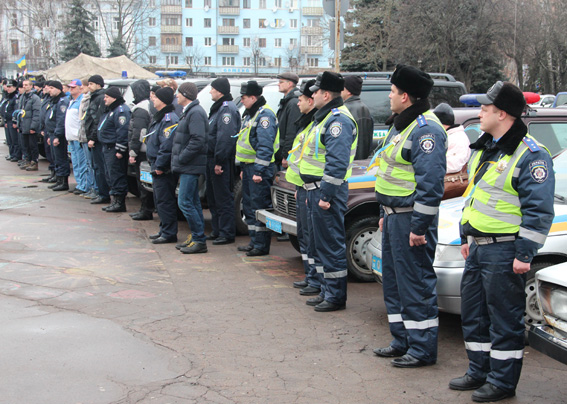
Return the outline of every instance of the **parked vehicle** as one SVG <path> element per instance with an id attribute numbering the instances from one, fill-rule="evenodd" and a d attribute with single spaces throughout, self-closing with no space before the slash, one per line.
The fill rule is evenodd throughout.
<path id="1" fill-rule="evenodd" d="M 553 108 L 565 105 L 567 104 L 567 92 L 559 92 L 555 97 L 555 99 L 552 105 L 552 109 Z"/>
<path id="2" fill-rule="evenodd" d="M 551 107 L 553 104 L 555 100 L 555 95 L 551 94 L 540 95 L 540 100 L 534 103 L 530 104 L 531 107 Z"/>

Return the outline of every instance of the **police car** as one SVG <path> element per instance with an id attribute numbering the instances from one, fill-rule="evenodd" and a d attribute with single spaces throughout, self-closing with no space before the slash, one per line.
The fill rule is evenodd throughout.
<path id="1" fill-rule="evenodd" d="M 434 264 L 434 268 L 438 279 L 437 290 L 439 310 L 460 315 L 461 308 L 460 285 L 465 262 L 460 252 L 461 244 L 459 226 L 461 220 L 464 198 L 460 197 L 441 202 L 439 217 L 438 242 Z M 525 321 L 527 326 L 534 324 L 540 324 L 544 321 L 537 301 L 534 274 L 543 268 L 562 262 L 567 262 L 567 152 L 563 152 L 554 158 L 554 169 L 556 176 L 555 205 L 555 218 L 546 242 L 532 262 L 531 269 L 527 274 L 526 293 L 526 305 Z M 367 264 L 373 271 L 379 282 L 381 282 L 381 233 L 377 232 L 368 246 Z M 542 120 L 547 125 L 556 125 L 557 130 L 561 124 L 561 132 L 556 133 L 558 143 L 567 148 L 567 121 L 557 122 Z M 529 130 L 536 121 L 528 125 Z"/>

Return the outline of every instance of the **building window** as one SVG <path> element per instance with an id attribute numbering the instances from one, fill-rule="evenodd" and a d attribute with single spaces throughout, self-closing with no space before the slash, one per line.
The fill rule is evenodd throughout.
<path id="1" fill-rule="evenodd" d="M 166 65 L 178 65 L 178 56 L 166 56 Z"/>
<path id="2" fill-rule="evenodd" d="M 284 23 L 282 19 L 275 19 L 274 22 L 276 28 L 280 28 L 284 26 Z"/>
<path id="3" fill-rule="evenodd" d="M 306 36 L 302 36 L 301 39 L 302 46 L 321 46 L 321 37 L 319 36 L 313 35 L 310 35 Z"/>
<path id="4" fill-rule="evenodd" d="M 266 66 L 266 59 L 265 57 L 262 57 L 258 58 L 258 66 Z"/>
<path id="5" fill-rule="evenodd" d="M 251 0 L 243 0 L 243 8 L 246 9 L 250 9 L 251 7 Z"/>
<path id="6" fill-rule="evenodd" d="M 280 38 L 275 38 L 274 42 L 274 46 L 277 48 L 281 48 L 282 46 L 282 39 Z"/>
<path id="7" fill-rule="evenodd" d="M 180 45 L 181 43 L 181 37 L 176 36 L 172 36 L 162 35 L 161 38 L 161 44 L 164 45 Z"/>
<path id="8" fill-rule="evenodd" d="M 192 0 L 185 0 L 185 8 L 191 8 L 193 7 Z"/>
<path id="9" fill-rule="evenodd" d="M 307 58 L 307 62 L 309 67 L 318 67 L 318 58 Z"/>
<path id="10" fill-rule="evenodd" d="M 162 25 L 169 26 L 179 26 L 181 22 L 181 21 L 178 16 L 164 15 L 162 15 Z"/>
<path id="11" fill-rule="evenodd" d="M 186 59 L 186 64 L 190 66 L 194 65 L 193 64 L 193 57 L 191 56 L 187 56 Z"/>
<path id="12" fill-rule="evenodd" d="M 149 3 L 149 7 L 153 8 L 157 7 L 156 6 L 155 0 L 150 0 Z"/>
<path id="13" fill-rule="evenodd" d="M 243 60 L 243 65 L 246 66 L 251 66 L 251 57 L 244 57 Z"/>
<path id="14" fill-rule="evenodd" d="M 296 47 L 297 47 L 297 38 L 290 38 L 290 48 L 292 49 Z"/>
<path id="15" fill-rule="evenodd" d="M 187 27 L 191 27 L 193 26 L 192 19 L 193 18 L 186 18 L 185 25 Z"/>
<path id="16" fill-rule="evenodd" d="M 235 19 L 229 18 L 223 18 L 222 22 L 222 26 L 230 26 L 234 27 L 235 25 Z"/>
<path id="17" fill-rule="evenodd" d="M 275 0 L 275 7 L 280 8 L 281 10 L 282 6 L 282 0 Z"/>
<path id="18" fill-rule="evenodd" d="M 212 57 L 208 56 L 205 56 L 204 59 L 204 65 L 209 66 L 213 65 L 212 64 Z"/>
<path id="19" fill-rule="evenodd" d="M 267 8 L 266 4 L 266 0 L 259 0 L 259 8 L 261 9 L 265 9 Z"/>
<path id="20" fill-rule="evenodd" d="M 299 20 L 295 19 L 291 19 L 290 22 L 290 27 L 293 28 L 297 28 L 297 21 Z"/>
<path id="21" fill-rule="evenodd" d="M 156 18 L 154 17 L 149 17 L 148 20 L 148 24 L 151 28 L 152 27 L 156 26 Z"/>
<path id="22" fill-rule="evenodd" d="M 225 66 L 234 66 L 235 64 L 235 57 L 222 57 L 222 65 Z"/>
<path id="23" fill-rule="evenodd" d="M 249 19 L 243 19 L 243 28 L 250 28 L 251 26 L 251 20 Z"/>
<path id="24" fill-rule="evenodd" d="M 212 38 L 210 37 L 206 37 L 205 36 L 204 41 L 205 46 L 212 46 Z"/>
<path id="25" fill-rule="evenodd" d="M 156 64 L 157 59 L 156 56 L 149 56 L 149 63 L 152 64 Z"/>
<path id="26" fill-rule="evenodd" d="M 19 41 L 17 40 L 11 40 L 11 54 L 14 55 L 19 55 Z"/>
<path id="27" fill-rule="evenodd" d="M 204 21 L 204 27 L 206 28 L 210 28 L 212 26 L 211 22 L 211 18 L 205 18 Z"/>
<path id="28" fill-rule="evenodd" d="M 118 17 L 113 17 L 113 23 L 112 25 L 114 30 L 118 30 L 120 28 L 118 28 L 120 24 L 120 18 Z"/>
<path id="29" fill-rule="evenodd" d="M 251 39 L 249 38 L 243 38 L 243 47 L 250 47 L 251 45 Z"/>
<path id="30" fill-rule="evenodd" d="M 185 40 L 185 46 L 190 47 L 194 46 L 193 45 L 193 38 L 191 37 L 186 37 Z"/>
<path id="31" fill-rule="evenodd" d="M 307 26 L 310 27 L 319 27 L 320 25 L 320 20 L 318 19 L 308 19 L 307 22 Z"/>
<path id="32" fill-rule="evenodd" d="M 11 23 L 11 27 L 17 27 L 18 25 L 18 20 L 17 15 L 16 13 L 12 13 L 10 23 Z"/>
<path id="33" fill-rule="evenodd" d="M 157 40 L 155 36 L 150 36 L 149 39 L 149 46 L 156 46 L 157 44 Z"/>
<path id="34" fill-rule="evenodd" d="M 92 25 L 95 31 L 99 29 L 99 23 L 98 19 L 95 19 L 92 23 Z M 46 20 L 47 26 L 47 27 L 51 26 L 49 24 L 49 20 Z"/>
<path id="35" fill-rule="evenodd" d="M 277 67 L 281 67 L 282 65 L 282 61 L 281 57 L 277 57 L 279 58 L 274 58 L 274 66 Z"/>
<path id="36" fill-rule="evenodd" d="M 211 0 L 204 0 L 204 7 L 209 7 L 210 9 L 211 5 Z"/>
<path id="37" fill-rule="evenodd" d="M 233 38 L 222 38 L 222 44 L 225 45 L 234 45 L 235 43 L 235 39 Z"/>
<path id="38" fill-rule="evenodd" d="M 266 38 L 259 38 L 258 41 L 259 47 L 262 48 L 266 48 L 267 44 Z"/>
<path id="39" fill-rule="evenodd" d="M 267 23 L 266 19 L 259 19 L 259 28 L 266 28 L 268 24 Z"/>

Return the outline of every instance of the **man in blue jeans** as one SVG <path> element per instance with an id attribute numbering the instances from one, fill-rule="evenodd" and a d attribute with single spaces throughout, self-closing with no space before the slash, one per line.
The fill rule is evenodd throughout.
<path id="1" fill-rule="evenodd" d="M 178 206 L 183 213 L 192 232 L 187 246 L 179 248 L 183 254 L 207 253 L 206 237 L 204 233 L 204 220 L 199 195 L 199 176 L 205 174 L 207 159 L 207 136 L 209 129 L 208 116 L 197 98 L 198 90 L 194 83 L 184 83 L 178 88 L 177 99 L 179 104 L 184 108 L 178 124 L 175 130 L 171 157 L 172 171 L 179 176 Z"/>

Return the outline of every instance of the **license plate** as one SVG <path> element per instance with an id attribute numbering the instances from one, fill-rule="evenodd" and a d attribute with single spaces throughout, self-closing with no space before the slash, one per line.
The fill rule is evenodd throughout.
<path id="1" fill-rule="evenodd" d="M 372 270 L 377 274 L 381 276 L 382 276 L 382 259 L 373 255 L 372 260 Z"/>
<path id="2" fill-rule="evenodd" d="M 140 171 L 140 180 L 143 182 L 152 184 L 153 183 L 153 179 L 151 174 L 149 172 L 145 171 Z"/>
<path id="3" fill-rule="evenodd" d="M 282 232 L 282 224 L 281 222 L 270 218 L 266 218 L 266 227 L 273 231 L 274 231 L 281 234 Z"/>

